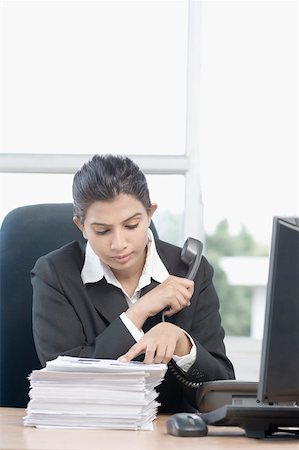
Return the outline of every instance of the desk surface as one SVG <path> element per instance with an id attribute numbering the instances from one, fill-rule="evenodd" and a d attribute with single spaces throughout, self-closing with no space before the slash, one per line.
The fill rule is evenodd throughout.
<path id="1" fill-rule="evenodd" d="M 266 449 L 285 449 L 294 449 L 299 450 L 299 441 L 294 440 L 290 441 L 285 440 L 271 441 L 261 441 L 245 437 L 242 430 L 235 428 L 209 427 L 209 436 L 198 438 L 180 438 L 171 436 L 166 433 L 165 423 L 168 416 L 160 415 L 154 423 L 154 431 L 88 430 L 42 429 L 24 427 L 22 421 L 24 414 L 24 409 L 10 408 L 0 408 L 0 450 L 20 450 L 24 449 L 39 450 L 91 450 L 95 449 L 108 450 L 177 450 L 193 450 L 236 449 L 240 450 L 257 448 Z"/>

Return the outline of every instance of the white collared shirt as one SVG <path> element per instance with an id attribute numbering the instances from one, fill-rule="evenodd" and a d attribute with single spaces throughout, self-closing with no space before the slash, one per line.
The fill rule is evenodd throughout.
<path id="1" fill-rule="evenodd" d="M 158 254 L 156 247 L 154 238 L 151 230 L 149 228 L 148 250 L 144 268 L 135 291 L 131 297 L 125 292 L 122 286 L 116 278 L 109 266 L 102 262 L 92 249 L 87 241 L 84 264 L 81 273 L 81 277 L 84 284 L 89 283 L 94 283 L 99 281 L 104 277 L 108 283 L 120 288 L 124 294 L 129 307 L 137 301 L 140 297 L 141 289 L 150 284 L 152 279 L 160 283 L 164 281 L 169 277 L 169 273 Z M 183 371 L 187 371 L 196 359 L 196 347 L 193 340 L 188 333 L 183 330 L 187 335 L 192 343 L 192 347 L 189 354 L 181 357 L 175 356 L 173 358 Z M 122 321 L 137 343 L 145 333 L 141 330 L 139 330 L 124 312 L 120 316 Z"/>

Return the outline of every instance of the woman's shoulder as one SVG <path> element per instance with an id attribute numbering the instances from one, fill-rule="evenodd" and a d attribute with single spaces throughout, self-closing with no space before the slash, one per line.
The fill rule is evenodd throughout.
<path id="1" fill-rule="evenodd" d="M 158 250 L 170 253 L 180 254 L 182 248 L 174 244 L 159 239 L 155 239 L 155 242 L 157 250 Z"/>
<path id="2" fill-rule="evenodd" d="M 156 239 L 155 242 L 157 251 L 159 256 L 166 267 L 169 273 L 178 275 L 182 277 L 185 270 L 185 265 L 181 259 L 181 247 L 159 239 Z"/>

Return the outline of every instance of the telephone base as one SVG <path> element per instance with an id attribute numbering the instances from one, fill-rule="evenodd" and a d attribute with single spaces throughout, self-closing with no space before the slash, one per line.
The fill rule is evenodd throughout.
<path id="1" fill-rule="evenodd" d="M 208 425 L 221 426 L 236 426 L 244 429 L 247 437 L 260 439 L 271 438 L 299 438 L 299 407 L 295 406 L 258 405 L 256 406 L 245 406 L 226 405 L 208 413 L 198 413 Z"/>
<path id="2" fill-rule="evenodd" d="M 299 438 L 299 407 L 293 405 L 269 405 L 264 403 L 260 403 L 257 397 L 258 382 L 245 382 L 233 380 L 220 380 L 203 383 L 197 391 L 197 405 L 199 414 L 208 425 L 221 426 L 236 426 L 244 429 L 247 437 L 262 439 L 267 438 L 291 438 Z"/>
<path id="3" fill-rule="evenodd" d="M 200 412 L 204 413 L 212 411 L 226 405 L 250 405 L 254 406 L 258 403 L 257 394 L 258 382 L 249 382 L 233 380 L 216 380 L 218 381 L 205 382 L 198 388 L 196 396 L 197 407 Z"/>

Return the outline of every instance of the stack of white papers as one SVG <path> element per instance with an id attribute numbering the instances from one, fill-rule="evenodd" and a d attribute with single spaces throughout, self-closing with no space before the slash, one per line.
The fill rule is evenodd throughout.
<path id="1" fill-rule="evenodd" d="M 155 389 L 163 380 L 167 369 L 167 364 L 146 364 L 139 362 L 122 363 L 116 360 L 82 358 L 59 356 L 58 358 L 47 363 L 45 368 L 40 370 L 34 370 L 29 377 L 30 383 L 29 401 L 24 419 L 24 425 L 40 427 L 71 428 L 130 429 L 152 429 L 152 422 L 156 417 L 159 404 L 156 400 L 158 395 Z"/>

